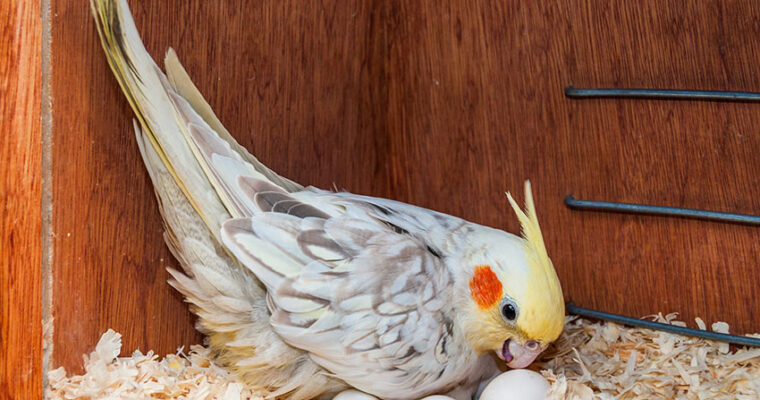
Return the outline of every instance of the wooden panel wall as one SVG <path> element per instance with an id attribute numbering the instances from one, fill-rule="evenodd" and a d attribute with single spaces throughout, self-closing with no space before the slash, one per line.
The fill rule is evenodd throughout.
<path id="1" fill-rule="evenodd" d="M 160 58 L 168 46 L 175 47 L 186 67 L 230 131 L 274 170 L 303 183 L 398 199 L 513 231 L 518 229 L 503 192 L 520 192 L 524 178 L 532 179 L 545 238 L 568 297 L 580 305 L 637 316 L 662 311 L 682 311 L 685 317 L 729 321 L 738 331 L 760 331 L 754 312 L 760 308 L 759 230 L 752 227 L 674 219 L 568 211 L 561 202 L 569 192 L 588 199 L 637 202 L 751 213 L 759 211 L 760 104 L 610 100 L 569 100 L 562 95 L 565 85 L 760 90 L 760 5 L 752 1 L 720 2 L 643 1 L 635 3 L 584 0 L 524 2 L 458 1 L 370 1 L 322 2 L 232 1 L 131 1 L 137 24 L 152 55 Z M 130 130 L 132 114 L 105 62 L 86 3 L 77 1 L 52 0 L 53 166 L 53 310 L 55 322 L 53 366 L 77 367 L 100 333 L 110 327 L 124 333 L 124 349 L 154 349 L 163 353 L 200 340 L 182 300 L 166 283 L 165 265 L 176 265 L 162 243 L 159 215 Z"/>
<path id="2" fill-rule="evenodd" d="M 0 3 L 0 131 L 4 137 L 0 141 L 0 202 L 2 209 L 0 216 L 0 399 L 40 398 L 42 393 L 42 374 L 41 237 L 41 124 L 40 120 L 41 60 L 41 12 L 39 2 L 5 1 Z"/>

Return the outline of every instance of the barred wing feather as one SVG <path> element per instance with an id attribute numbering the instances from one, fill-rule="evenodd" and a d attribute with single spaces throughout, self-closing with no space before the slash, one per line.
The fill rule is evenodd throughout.
<path id="1" fill-rule="evenodd" d="M 456 363 L 447 363 L 446 344 L 452 333 L 452 322 L 448 317 L 451 305 L 441 300 L 451 297 L 451 276 L 439 258 L 413 236 L 398 233 L 382 221 L 372 217 L 372 208 L 360 202 L 352 202 L 336 196 L 334 200 L 347 210 L 344 214 L 328 217 L 300 217 L 283 213 L 267 212 L 248 218 L 233 219 L 223 224 L 222 237 L 225 244 L 267 287 L 273 329 L 289 344 L 309 352 L 313 360 L 352 386 L 374 393 L 394 396 L 413 388 L 424 394 L 440 379 L 456 373 Z M 356 218 L 363 209 L 366 218 Z"/>

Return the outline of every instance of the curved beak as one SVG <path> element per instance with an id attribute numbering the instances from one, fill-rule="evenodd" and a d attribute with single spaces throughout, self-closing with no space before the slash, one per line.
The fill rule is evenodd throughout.
<path id="1" fill-rule="evenodd" d="M 541 346 L 539 342 L 531 340 L 521 344 L 511 339 L 507 339 L 503 344 L 502 349 L 496 352 L 500 359 L 504 360 L 508 367 L 515 369 L 524 368 L 530 365 L 544 349 L 544 346 Z"/>

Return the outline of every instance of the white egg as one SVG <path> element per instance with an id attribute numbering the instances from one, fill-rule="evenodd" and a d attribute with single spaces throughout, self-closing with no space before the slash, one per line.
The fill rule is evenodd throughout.
<path id="1" fill-rule="evenodd" d="M 433 396 L 429 396 L 422 399 L 420 400 L 454 400 L 454 399 L 448 396 L 440 395 L 431 395 Z"/>
<path id="2" fill-rule="evenodd" d="M 373 396 L 363 392 L 356 390 L 351 389 L 347 390 L 341 392 L 334 397 L 333 396 L 333 400 L 377 400 L 377 398 Z"/>
<path id="3" fill-rule="evenodd" d="M 550 386 L 541 374 L 529 370 L 521 369 L 516 369 L 502 373 L 491 381 L 482 392 L 479 400 L 545 400 Z"/>

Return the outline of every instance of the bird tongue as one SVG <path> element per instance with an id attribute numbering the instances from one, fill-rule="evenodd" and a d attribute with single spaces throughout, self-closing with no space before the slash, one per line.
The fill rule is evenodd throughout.
<path id="1" fill-rule="evenodd" d="M 504 342 L 501 350 L 496 352 L 499 358 L 505 361 L 508 367 L 515 369 L 524 368 L 531 364 L 543 349 L 539 348 L 533 350 L 529 349 L 510 339 L 509 339 Z"/>

